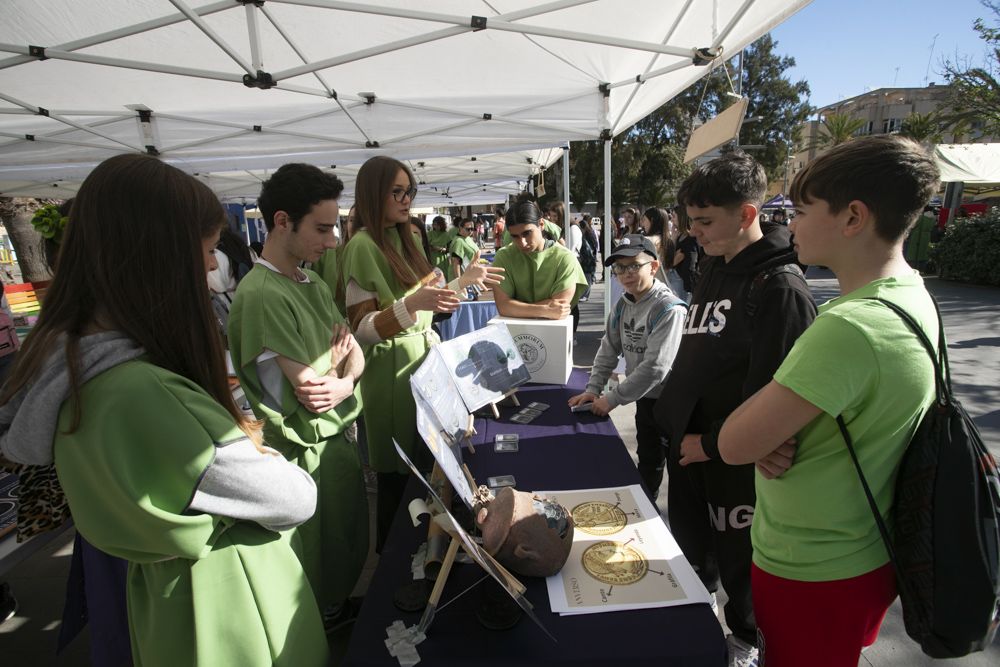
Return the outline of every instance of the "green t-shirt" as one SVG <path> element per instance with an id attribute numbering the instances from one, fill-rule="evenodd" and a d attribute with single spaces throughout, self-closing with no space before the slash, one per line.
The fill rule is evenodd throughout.
<path id="1" fill-rule="evenodd" d="M 419 311 L 415 325 L 388 340 L 364 346 L 366 367 L 359 384 L 363 401 L 368 407 L 364 414 L 371 465 L 377 472 L 394 472 L 407 474 L 409 469 L 396 453 L 391 440 L 396 440 L 410 457 L 416 442 L 416 421 L 415 406 L 408 380 L 423 360 L 436 337 L 430 327 L 433 314 L 428 311 Z M 345 284 L 354 281 L 361 289 L 376 294 L 379 310 L 384 310 L 420 287 L 420 282 L 408 288 L 397 282 L 383 253 L 367 232 L 361 231 L 349 240 L 343 256 L 343 272 Z M 385 229 L 387 241 L 400 253 L 401 243 L 396 228 Z"/>
<path id="2" fill-rule="evenodd" d="M 562 228 L 558 225 L 546 219 L 542 221 L 542 230 L 544 235 L 550 240 L 557 242 L 562 236 Z M 511 242 L 512 238 L 509 232 L 505 228 L 502 238 L 502 246 L 507 247 Z"/>
<path id="3" fill-rule="evenodd" d="M 368 539 L 367 500 L 357 449 L 341 433 L 360 413 L 359 389 L 332 410 L 317 415 L 298 402 L 292 385 L 274 361 L 262 367 L 256 361 L 267 350 L 310 367 L 321 376 L 330 370 L 330 347 L 333 324 L 344 321 L 334 304 L 328 287 L 313 271 L 304 271 L 310 282 L 296 282 L 258 262 L 239 284 L 230 313 L 230 344 L 233 363 L 245 393 L 256 415 L 263 419 L 266 442 L 309 473 L 317 483 L 318 497 L 315 515 L 296 529 L 301 540 L 300 557 L 321 607 L 341 602 L 349 596 L 366 559 Z M 280 389 L 268 390 L 276 384 Z"/>
<path id="4" fill-rule="evenodd" d="M 96 548 L 129 562 L 126 592 L 133 659 L 136 665 L 326 665 L 327 645 L 317 607 L 287 533 L 274 533 L 253 522 L 188 511 L 194 492 L 215 455 L 216 445 L 244 436 L 227 411 L 197 385 L 167 370 L 139 359 L 115 367 L 86 382 L 80 393 L 85 414 L 78 429 L 69 433 L 73 410 L 67 401 L 61 412 L 54 447 L 56 467 L 78 529 Z"/>
<path id="5" fill-rule="evenodd" d="M 821 306 L 816 320 L 797 341 L 773 379 L 824 411 L 799 433 L 794 465 L 782 476 L 772 480 L 756 475 L 757 504 L 751 531 L 755 565 L 776 576 L 803 581 L 827 581 L 858 576 L 882 566 L 889 559 L 834 416 L 844 417 L 863 470 L 888 526 L 896 473 L 903 453 L 934 395 L 933 371 L 926 350 L 904 322 L 888 307 L 865 298 L 877 296 L 900 305 L 919 323 L 932 341 L 937 341 L 938 325 L 934 307 L 917 273 L 901 277 L 878 280 Z"/>
<path id="6" fill-rule="evenodd" d="M 291 456 L 281 442 L 286 441 L 302 447 L 310 447 L 338 434 L 356 418 L 360 410 L 356 397 L 349 397 L 333 410 L 320 414 L 312 413 L 298 402 L 292 384 L 282 374 L 280 396 L 269 396 L 259 374 L 258 357 L 267 350 L 310 367 L 320 376 L 330 371 L 330 347 L 333 324 L 344 320 L 336 309 L 329 289 L 316 273 L 306 270 L 309 282 L 299 283 L 258 263 L 239 283 L 230 313 L 230 346 L 233 363 L 242 386 L 255 412 L 264 420 L 268 444 Z"/>
<path id="7" fill-rule="evenodd" d="M 458 256 L 463 271 L 467 268 L 479 249 L 477 245 L 468 237 L 463 237 L 460 235 L 454 238 L 449 247 L 448 255 L 449 259 L 453 256 Z M 458 277 L 452 269 L 449 261 L 449 270 L 446 274 L 449 281 L 453 280 Z"/>
<path id="8" fill-rule="evenodd" d="M 428 234 L 428 241 L 432 249 L 431 253 L 432 257 L 430 258 L 433 264 L 447 274 L 449 263 L 449 257 L 448 248 L 454 237 L 449 231 L 437 231 L 432 229 Z M 440 252 L 433 250 L 436 247 L 444 248 L 444 251 Z"/>
<path id="9" fill-rule="evenodd" d="M 587 281 L 579 262 L 571 251 L 564 247 L 548 240 L 543 250 L 533 253 L 525 253 L 513 245 L 506 246 L 497 251 L 492 265 L 506 269 L 505 277 L 499 288 L 513 299 L 527 303 L 537 303 L 565 290 L 575 287 L 572 303 L 574 306 L 587 288 Z"/>

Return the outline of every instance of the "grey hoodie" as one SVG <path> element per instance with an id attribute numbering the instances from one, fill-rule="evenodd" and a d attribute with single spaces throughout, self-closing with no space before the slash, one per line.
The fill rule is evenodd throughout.
<path id="1" fill-rule="evenodd" d="M 308 473 L 285 459 L 277 451 L 267 448 L 262 454 L 246 436 L 223 442 L 215 442 L 215 457 L 202 475 L 186 510 L 256 522 L 264 527 L 276 531 L 295 527 L 310 518 L 316 509 L 316 484 Z M 6 404 L 0 407 L 0 451 L 5 458 L 16 463 L 38 466 L 52 465 L 54 456 L 53 447 L 60 410 L 70 394 L 69 374 L 61 338 L 35 380 L 23 388 Z M 104 332 L 80 338 L 80 376 L 81 386 L 99 374 L 144 355 L 144 349 L 120 332 Z"/>
<path id="2" fill-rule="evenodd" d="M 657 398 L 670 370 L 680 342 L 687 310 L 684 301 L 678 297 L 661 281 L 655 279 L 652 287 L 636 302 L 630 294 L 622 295 L 609 316 L 605 332 L 595 359 L 586 391 L 599 395 L 622 355 L 626 361 L 626 379 L 604 395 L 611 407 L 633 402 L 644 397 Z"/>

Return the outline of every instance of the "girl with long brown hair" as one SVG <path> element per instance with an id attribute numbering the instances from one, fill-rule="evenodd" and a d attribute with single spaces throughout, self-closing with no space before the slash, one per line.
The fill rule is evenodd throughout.
<path id="1" fill-rule="evenodd" d="M 99 550 L 129 561 L 126 589 L 133 661 L 138 665 L 165 664 L 318 665 L 326 662 L 327 648 L 316 604 L 284 530 L 307 520 L 315 507 L 316 487 L 308 475 L 260 443 L 258 427 L 238 410 L 228 386 L 222 348 L 205 281 L 226 215 L 213 193 L 200 182 L 150 156 L 119 155 L 100 164 L 84 182 L 73 205 L 56 272 L 34 331 L 29 336 L 0 400 L 0 445 L 4 458 L 28 465 L 55 465 L 78 531 Z"/>
<path id="2" fill-rule="evenodd" d="M 426 462 L 428 455 L 417 434 L 414 402 L 408 380 L 437 339 L 431 328 L 432 314 L 454 312 L 461 302 L 457 293 L 472 285 L 483 287 L 499 285 L 503 271 L 474 262 L 462 276 L 442 288 L 431 264 L 411 232 L 409 211 L 417 190 L 413 173 L 402 163 L 385 155 L 369 159 L 358 172 L 355 188 L 356 216 L 363 227 L 345 247 L 343 265 L 348 318 L 357 340 L 365 350 L 366 371 L 359 381 L 371 464 L 378 476 L 377 545 L 380 550 L 404 488 L 408 469 L 394 451 L 394 439 L 413 460 Z"/>

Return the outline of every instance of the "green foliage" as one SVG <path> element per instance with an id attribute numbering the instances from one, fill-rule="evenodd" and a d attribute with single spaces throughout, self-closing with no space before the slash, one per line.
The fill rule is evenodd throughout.
<path id="1" fill-rule="evenodd" d="M 853 118 L 847 114 L 831 113 L 823 117 L 820 126 L 821 132 L 816 139 L 812 147 L 822 149 L 839 145 L 853 139 L 858 131 L 865 125 L 866 121 L 859 118 Z"/>
<path id="2" fill-rule="evenodd" d="M 947 116 L 950 125 L 959 122 L 981 122 L 983 135 L 1000 136 L 1000 82 L 997 77 L 1000 73 L 1000 10 L 1000 3 L 992 0 L 984 0 L 981 4 L 993 14 L 994 25 L 990 25 L 982 18 L 976 19 L 973 26 L 986 47 L 985 61 L 978 67 L 967 59 L 944 62 L 944 75 L 950 86 L 948 104 L 950 110 Z"/>
<path id="3" fill-rule="evenodd" d="M 1000 286 L 1000 208 L 995 207 L 982 216 L 955 219 L 947 228 L 943 238 L 932 250 L 932 258 L 938 267 L 940 276 L 946 279 L 988 285 Z"/>
<path id="4" fill-rule="evenodd" d="M 66 216 L 61 215 L 56 205 L 47 205 L 37 210 L 30 221 L 32 225 L 39 233 L 43 238 L 53 240 L 56 244 L 61 243 L 62 238 L 68 219 Z"/>
<path id="5" fill-rule="evenodd" d="M 940 142 L 944 125 L 939 115 L 933 111 L 926 114 L 914 112 L 907 116 L 903 121 L 899 134 L 910 138 L 922 144 L 926 143 L 935 144 Z"/>
<path id="6" fill-rule="evenodd" d="M 726 73 L 719 67 L 633 126 L 612 139 L 612 200 L 617 208 L 629 205 L 644 207 L 666 205 L 673 202 L 678 188 L 693 166 L 683 164 L 684 152 L 696 118 L 705 121 L 715 116 L 733 102 Z M 795 65 L 795 59 L 774 55 L 776 43 L 768 34 L 745 50 L 742 86 L 743 94 L 749 98 L 747 116 L 760 119 L 745 124 L 740 137 L 740 144 L 764 146 L 752 153 L 764 166 L 771 178 L 784 173 L 784 164 L 798 127 L 809 116 L 808 85 L 804 80 L 793 84 L 783 76 L 784 71 Z M 570 154 L 570 199 L 578 208 L 588 201 L 597 201 L 599 211 L 603 211 L 603 145 L 600 141 L 572 142 Z M 561 179 L 561 166 L 546 172 L 547 199 L 555 199 Z M 737 72 L 735 59 L 727 63 L 731 72 Z"/>

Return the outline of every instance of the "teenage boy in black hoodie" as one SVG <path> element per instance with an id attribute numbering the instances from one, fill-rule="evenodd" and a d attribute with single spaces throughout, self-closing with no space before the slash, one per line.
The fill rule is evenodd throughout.
<path id="1" fill-rule="evenodd" d="M 676 361 L 654 410 L 667 447 L 668 517 L 674 537 L 710 592 L 721 582 L 729 598 L 724 617 L 733 634 L 729 639 L 731 665 L 756 665 L 756 632 L 750 589 L 751 542 L 750 529 L 755 504 L 754 465 L 726 465 L 719 456 L 717 437 L 728 415 L 746 399 L 769 382 L 792 345 L 816 316 L 816 307 L 797 262 L 787 226 L 759 224 L 758 214 L 768 184 L 763 168 L 746 153 L 733 152 L 698 167 L 681 185 L 677 198 L 689 216 L 692 234 L 707 255 L 696 285 Z"/>

